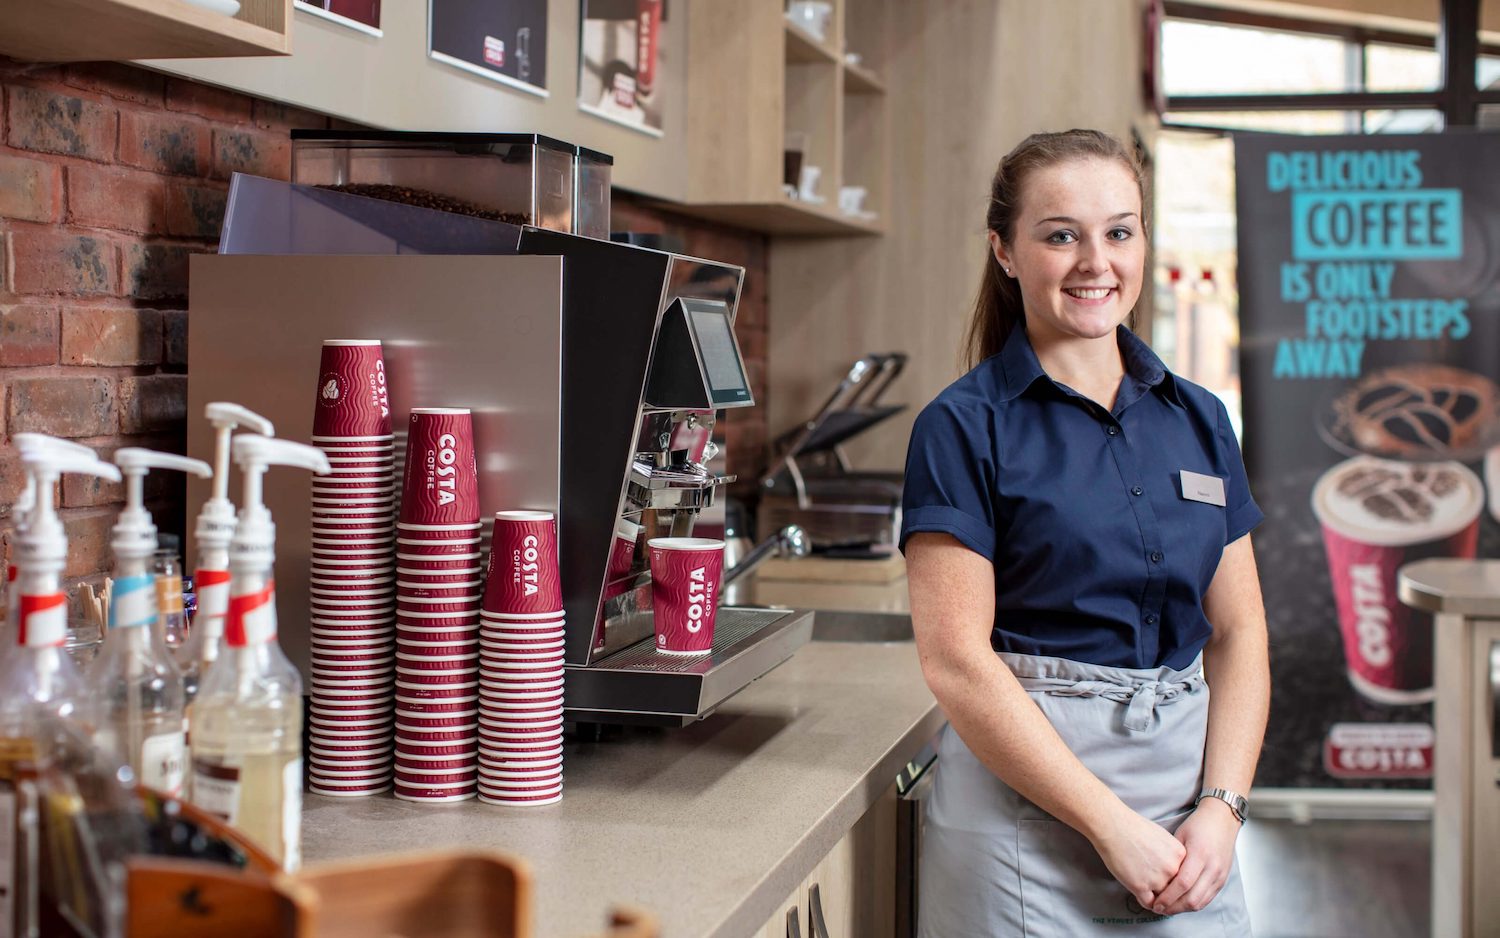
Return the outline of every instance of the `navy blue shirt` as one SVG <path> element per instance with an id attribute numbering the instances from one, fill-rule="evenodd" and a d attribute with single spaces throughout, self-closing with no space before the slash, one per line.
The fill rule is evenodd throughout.
<path id="1" fill-rule="evenodd" d="M 1171 374 L 1146 344 L 1121 325 L 1117 333 L 1125 371 L 1112 412 L 1045 375 L 1023 327 L 1014 329 L 1001 350 L 944 390 L 916 419 L 906 463 L 901 545 L 916 531 L 946 532 L 994 564 L 996 605 L 992 645 L 998 651 L 1058 657 L 1121 668 L 1188 667 L 1212 634 L 1201 604 L 1226 546 L 1255 527 L 1264 517 L 1251 496 L 1239 448 L 1222 402 L 1208 390 Z M 1224 506 L 1184 497 L 1181 483 L 1182 470 L 1223 480 Z"/>

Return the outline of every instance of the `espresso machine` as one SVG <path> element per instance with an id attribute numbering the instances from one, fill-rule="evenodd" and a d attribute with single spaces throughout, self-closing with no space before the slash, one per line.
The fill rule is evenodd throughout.
<path id="1" fill-rule="evenodd" d="M 235 187 L 256 197 L 231 200 L 224 241 L 229 251 L 191 259 L 189 413 L 211 400 L 240 400 L 274 421 L 282 437 L 306 440 L 311 428 L 311 391 L 323 338 L 357 337 L 383 340 L 392 410 L 400 418 L 413 406 L 463 406 L 473 411 L 483 517 L 505 507 L 556 511 L 566 625 L 566 710 L 574 722 L 685 725 L 710 713 L 726 699 L 783 661 L 812 636 L 812 612 L 724 606 L 717 611 L 713 652 L 689 659 L 655 652 L 647 542 L 652 536 L 690 536 L 699 513 L 714 504 L 733 477 L 712 473 L 709 439 L 717 411 L 755 404 L 732 328 L 745 272 L 737 266 L 532 226 L 465 217 L 456 240 L 452 214 L 269 180 L 236 177 Z M 286 473 L 265 496 L 279 527 L 276 579 L 284 645 L 295 664 L 306 662 L 308 481 Z M 796 532 L 782 532 L 754 553 L 806 551 Z M 635 542 L 629 566 L 610 569 L 618 532 L 629 532 Z M 210 452 L 213 440 L 200 421 L 190 421 L 189 453 Z M 309 239 L 302 218 L 316 218 L 317 236 Z M 190 502 L 207 492 L 194 485 Z"/>

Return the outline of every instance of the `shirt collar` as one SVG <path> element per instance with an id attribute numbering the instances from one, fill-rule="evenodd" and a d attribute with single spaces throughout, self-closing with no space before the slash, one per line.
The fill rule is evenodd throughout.
<path id="1" fill-rule="evenodd" d="M 1149 346 L 1122 324 L 1117 327 L 1117 338 L 1126 375 L 1144 388 L 1159 387 L 1162 394 L 1182 404 L 1173 375 Z M 1021 395 L 1036 381 L 1043 378 L 1050 380 L 1040 364 L 1024 327 L 1018 324 L 1011 331 L 998 356 L 1003 374 L 1002 401 L 1009 401 Z M 1131 399 L 1140 396 L 1132 393 Z"/>

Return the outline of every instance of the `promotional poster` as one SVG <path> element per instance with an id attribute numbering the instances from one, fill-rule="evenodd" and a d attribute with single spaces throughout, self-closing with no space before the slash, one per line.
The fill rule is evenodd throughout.
<path id="1" fill-rule="evenodd" d="M 429 53 L 431 58 L 494 81 L 541 96 L 547 96 L 547 0 L 429 0 Z"/>
<path id="2" fill-rule="evenodd" d="M 1322 137 L 1241 134 L 1235 141 L 1245 459 L 1253 492 L 1267 518 L 1254 535 L 1270 630 L 1273 691 L 1272 714 L 1256 786 L 1306 788 L 1430 788 L 1432 772 L 1433 621 L 1397 598 L 1397 570 L 1408 562 L 1435 557 L 1500 558 L 1500 175 L 1500 134 L 1457 133 Z"/>
<path id="3" fill-rule="evenodd" d="M 667 0 L 583 0 L 580 36 L 579 109 L 659 137 L 663 130 L 663 83 L 657 80 L 667 52 L 663 42 L 668 11 Z"/>

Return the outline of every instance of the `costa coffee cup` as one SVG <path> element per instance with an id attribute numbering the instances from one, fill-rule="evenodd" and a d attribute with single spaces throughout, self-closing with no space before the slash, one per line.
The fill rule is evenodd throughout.
<path id="1" fill-rule="evenodd" d="M 653 584 L 653 609 L 657 652 L 678 655 L 702 655 L 712 652 L 715 615 L 717 606 L 725 543 L 721 540 L 702 538 L 654 538 L 648 541 Z"/>
<path id="2" fill-rule="evenodd" d="M 561 615 L 562 606 L 555 519 L 550 511 L 509 510 L 496 512 L 494 519 L 491 557 L 486 586 L 484 608 L 494 613 L 529 615 Z"/>
<path id="3" fill-rule="evenodd" d="M 432 532 L 435 536 L 452 537 L 468 536 L 480 530 L 481 526 L 480 521 L 445 524 L 425 524 L 401 522 L 398 526 L 402 531 L 417 532 Z"/>
<path id="4" fill-rule="evenodd" d="M 470 524 L 479 521 L 478 480 L 471 413 L 467 408 L 413 408 L 409 417 L 400 522 L 419 525 Z"/>
<path id="5" fill-rule="evenodd" d="M 331 438 L 347 440 L 352 437 L 379 437 L 389 435 L 392 430 L 386 377 L 380 340 L 360 339 L 330 339 L 324 341 L 319 369 L 313 430 L 314 440 Z"/>
<path id="6" fill-rule="evenodd" d="M 1362 696 L 1382 704 L 1411 704 L 1433 700 L 1433 618 L 1401 603 L 1397 594 L 1397 570 L 1406 563 L 1429 558 L 1475 558 L 1479 519 L 1485 495 L 1478 477 L 1460 462 L 1404 463 L 1359 456 L 1332 467 L 1313 486 L 1312 508 L 1321 525 L 1351 683 Z"/>
<path id="7" fill-rule="evenodd" d="M 419 586 L 468 585 L 482 586 L 481 568 L 477 566 L 445 569 L 421 569 L 402 566 L 396 566 L 395 571 L 398 580 L 413 583 Z"/>
<path id="8" fill-rule="evenodd" d="M 478 749 L 478 735 L 472 735 L 463 739 L 440 743 L 431 743 L 408 738 L 398 734 L 394 740 L 398 754 L 403 752 L 415 755 L 470 756 Z"/>
<path id="9" fill-rule="evenodd" d="M 392 788 L 394 796 L 399 800 L 423 803 L 455 803 L 473 799 L 477 794 L 477 789 L 472 789 L 451 794 L 434 794 L 425 789 L 394 785 Z"/>
<path id="10" fill-rule="evenodd" d="M 444 572 L 470 571 L 482 555 L 476 551 L 469 554 L 452 554 L 438 555 L 409 553 L 398 550 L 395 555 L 398 567 L 410 570 L 439 573 Z"/>
<path id="11" fill-rule="evenodd" d="M 520 628 L 534 628 L 555 627 L 565 620 L 564 613 L 558 609 L 548 613 L 526 614 L 499 613 L 488 609 L 483 609 L 482 614 L 485 619 L 498 625 Z"/>
<path id="12" fill-rule="evenodd" d="M 309 782 L 309 789 L 311 793 L 329 797 L 343 797 L 348 798 L 367 797 L 391 791 L 391 784 L 386 784 L 374 787 L 356 786 L 335 786 Z"/>
<path id="13" fill-rule="evenodd" d="M 397 771 L 418 772 L 431 772 L 458 771 L 472 768 L 476 766 L 477 760 L 465 757 L 456 758 L 400 756 L 394 761 L 394 766 Z"/>
<path id="14" fill-rule="evenodd" d="M 407 712 L 439 714 L 444 713 L 460 713 L 476 707 L 478 703 L 477 693 L 439 697 L 418 695 L 406 692 L 396 696 L 396 706 Z"/>
<path id="15" fill-rule="evenodd" d="M 499 807 L 543 807 L 558 803 L 562 798 L 560 786 L 556 793 L 548 796 L 517 798 L 494 794 L 484 789 L 480 789 L 477 794 L 477 800 L 484 804 Z"/>
<path id="16" fill-rule="evenodd" d="M 563 747 L 557 746 L 552 749 L 537 753 L 521 755 L 506 753 L 489 753 L 482 747 L 478 760 L 480 765 L 486 765 L 502 770 L 520 769 L 529 766 L 538 766 L 561 765 L 563 757 Z"/>

